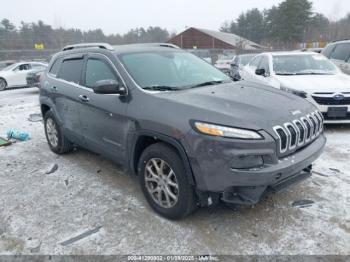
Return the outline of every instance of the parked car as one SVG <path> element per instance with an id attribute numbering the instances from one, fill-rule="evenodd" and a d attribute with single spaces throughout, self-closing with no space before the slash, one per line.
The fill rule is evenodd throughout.
<path id="1" fill-rule="evenodd" d="M 209 63 L 212 64 L 212 60 L 211 55 L 209 51 L 210 50 L 196 49 L 191 49 L 187 50 L 187 51 L 197 56 L 198 57 L 199 57 Z"/>
<path id="2" fill-rule="evenodd" d="M 26 86 L 27 84 L 26 80 L 27 74 L 33 70 L 40 69 L 45 69 L 47 65 L 48 64 L 37 62 L 20 62 L 11 65 L 7 67 L 0 71 L 0 91 L 2 91 L 10 87 L 15 87 Z"/>
<path id="3" fill-rule="evenodd" d="M 349 74 L 350 74 L 350 40 L 342 40 L 344 41 L 339 41 L 333 42 L 327 45 L 322 52 L 322 54 L 328 58 L 338 66 L 344 73 Z"/>
<path id="4" fill-rule="evenodd" d="M 265 84 L 294 94 L 304 98 L 314 104 L 322 113 L 326 123 L 350 123 L 350 76 L 343 73 L 329 60 L 321 54 L 310 52 L 276 52 L 274 53 L 264 53 L 253 58 L 250 62 L 244 69 L 243 78 L 260 84 Z"/>
<path id="5" fill-rule="evenodd" d="M 14 60 L 6 60 L 4 61 L 0 61 L 0 71 L 5 68 L 17 62 Z"/>
<path id="6" fill-rule="evenodd" d="M 189 214 L 198 207 L 210 205 L 220 200 L 233 204 L 255 204 L 268 189 L 278 191 L 311 175 L 311 164 L 321 153 L 326 141 L 323 132 L 322 116 L 315 106 L 301 98 L 270 87 L 242 82 L 235 84 L 228 76 L 194 55 L 168 44 L 145 44 L 120 46 L 114 47 L 102 44 L 83 44 L 68 46 L 54 56 L 43 76 L 40 92 L 40 101 L 47 141 L 52 151 L 59 154 L 69 152 L 75 144 L 99 153 L 124 166 L 129 173 L 138 175 L 142 191 L 151 207 L 161 215 L 171 219 L 181 218 Z"/>
<path id="7" fill-rule="evenodd" d="M 27 73 L 26 80 L 28 88 L 29 87 L 36 87 L 40 88 L 41 86 L 41 84 L 40 79 L 42 75 L 46 69 L 47 68 L 36 68 L 38 69 L 34 69 Z"/>
<path id="8" fill-rule="evenodd" d="M 224 57 L 220 57 L 214 64 L 214 66 L 226 74 L 229 75 L 230 71 L 231 64 L 234 58 L 235 57 L 230 57 L 222 56 Z"/>
<path id="9" fill-rule="evenodd" d="M 238 81 L 242 79 L 241 78 L 240 72 L 244 66 L 246 66 L 252 58 L 256 56 L 256 54 L 239 54 L 241 55 L 237 55 L 233 60 L 230 66 L 230 72 L 229 74 L 234 81 Z"/>
<path id="10" fill-rule="evenodd" d="M 307 52 L 310 52 L 321 53 L 323 49 L 324 48 L 306 48 L 302 49 L 297 51 Z"/>

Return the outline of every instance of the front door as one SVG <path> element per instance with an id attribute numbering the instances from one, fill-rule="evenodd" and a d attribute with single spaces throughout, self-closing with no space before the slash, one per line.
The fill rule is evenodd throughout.
<path id="1" fill-rule="evenodd" d="M 21 64 L 14 69 L 13 68 L 12 74 L 8 77 L 8 81 L 9 85 L 14 86 L 24 86 L 27 84 L 26 81 L 26 77 L 28 72 L 30 72 L 30 64 Z"/>
<path id="2" fill-rule="evenodd" d="M 92 88 L 97 81 L 104 80 L 114 80 L 122 84 L 114 66 L 105 56 L 97 54 L 90 54 L 87 58 L 84 68 L 83 84 L 85 88 L 80 90 L 80 96 L 82 101 L 80 109 L 81 122 L 83 134 L 89 148 L 95 151 L 102 153 L 119 162 L 124 162 L 126 158 L 126 140 L 128 127 L 128 123 L 126 115 L 126 109 L 127 105 L 123 97 L 116 94 L 98 94 L 94 93 Z"/>

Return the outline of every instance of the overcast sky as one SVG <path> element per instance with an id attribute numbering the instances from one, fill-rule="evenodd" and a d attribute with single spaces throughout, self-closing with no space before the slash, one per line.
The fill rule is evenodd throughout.
<path id="1" fill-rule="evenodd" d="M 256 7 L 260 9 L 269 8 L 273 5 L 277 5 L 282 0 L 175 0 L 171 1 L 167 0 L 100 0 L 96 1 L 80 0 L 2 0 L 0 11 L 0 18 L 7 18 L 19 26 L 20 21 L 31 22 L 36 21 L 40 19 L 56 28 L 61 26 L 65 28 L 78 28 L 84 30 L 100 28 L 107 34 L 114 33 L 126 33 L 129 29 L 137 27 L 160 26 L 169 30 L 179 32 L 190 26 L 198 27 L 217 30 L 225 20 L 231 20 L 237 18 L 240 13 L 248 9 Z M 313 0 L 313 11 L 324 13 L 329 18 L 333 20 L 342 17 L 350 12 L 350 0 Z"/>

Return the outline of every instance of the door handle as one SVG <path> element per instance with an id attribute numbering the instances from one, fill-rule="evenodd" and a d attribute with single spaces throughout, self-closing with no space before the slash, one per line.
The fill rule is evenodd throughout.
<path id="1" fill-rule="evenodd" d="M 90 99 L 85 95 L 79 95 L 80 100 L 84 102 L 89 102 Z"/>
<path id="2" fill-rule="evenodd" d="M 57 87 L 55 86 L 51 86 L 52 91 L 55 92 L 57 91 Z"/>

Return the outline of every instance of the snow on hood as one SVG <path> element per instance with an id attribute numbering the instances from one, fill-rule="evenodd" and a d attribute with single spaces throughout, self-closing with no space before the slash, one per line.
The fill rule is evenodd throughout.
<path id="1" fill-rule="evenodd" d="M 317 92 L 350 92 L 350 76 L 342 73 L 339 73 L 334 75 L 287 75 L 289 76 L 276 75 L 275 78 L 280 82 L 281 86 L 298 90 L 310 93 Z"/>

